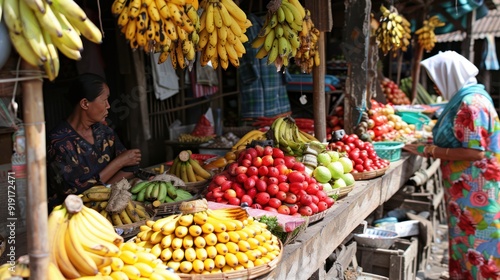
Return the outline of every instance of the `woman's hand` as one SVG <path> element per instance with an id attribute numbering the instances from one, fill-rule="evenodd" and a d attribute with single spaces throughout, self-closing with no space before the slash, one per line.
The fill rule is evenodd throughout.
<path id="1" fill-rule="evenodd" d="M 423 156 L 424 156 L 424 151 L 425 145 L 421 144 L 406 144 L 403 148 L 403 150 L 408 152 L 412 154 Z"/>
<path id="2" fill-rule="evenodd" d="M 115 160 L 119 162 L 122 167 L 138 165 L 141 161 L 141 151 L 138 149 L 131 149 L 125 151 L 118 156 Z"/>

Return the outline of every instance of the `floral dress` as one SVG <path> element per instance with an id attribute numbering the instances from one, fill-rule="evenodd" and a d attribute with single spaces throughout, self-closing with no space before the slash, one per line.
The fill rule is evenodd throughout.
<path id="1" fill-rule="evenodd" d="M 500 279 L 500 163 L 500 122 L 495 109 L 487 98 L 478 94 L 470 94 L 463 99 L 455 119 L 454 128 L 455 137 L 461 142 L 463 147 L 481 150 L 485 152 L 485 158 L 479 161 L 444 161 L 441 165 L 444 182 L 446 199 L 448 210 L 448 222 L 450 238 L 450 254 L 449 265 L 450 279 Z"/>
<path id="2" fill-rule="evenodd" d="M 98 123 L 91 126 L 94 138 L 94 144 L 91 144 L 82 137 L 73 129 L 69 123 L 65 121 L 49 133 L 48 138 L 47 162 L 48 180 L 48 189 L 49 209 L 61 203 L 68 194 L 79 194 L 98 183 L 102 183 L 98 174 L 115 158 L 126 149 L 112 129 L 104 124 Z M 138 169 L 138 166 L 124 167 L 122 170 L 128 172 L 132 172 Z"/>

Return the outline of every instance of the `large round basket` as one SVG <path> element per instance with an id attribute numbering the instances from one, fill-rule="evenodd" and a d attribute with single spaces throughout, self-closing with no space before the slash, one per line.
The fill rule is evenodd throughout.
<path id="1" fill-rule="evenodd" d="M 367 180 L 378 177 L 384 174 L 389 168 L 389 166 L 386 167 L 381 169 L 365 172 L 363 172 L 351 173 L 356 181 L 363 180 Z"/>
<path id="2" fill-rule="evenodd" d="M 126 239 L 136 235 L 140 232 L 140 226 L 141 226 L 145 224 L 147 219 L 145 219 L 138 222 L 133 223 L 120 226 L 114 226 L 115 232 L 116 232 L 120 235 L 126 240 Z M 150 216 L 150 220 L 153 220 L 156 215 L 156 211 L 152 209 L 149 207 L 145 207 L 146 210 Z"/>
<path id="3" fill-rule="evenodd" d="M 180 187 L 178 188 L 184 189 L 190 192 L 190 193 L 194 195 L 191 198 L 174 202 L 160 204 L 160 206 L 156 207 L 155 208 L 157 217 L 158 216 L 165 216 L 175 214 L 180 212 L 179 208 L 182 202 L 190 201 L 192 200 L 201 199 L 201 191 L 196 192 L 196 193 L 190 190 L 186 189 L 186 187 Z"/>
<path id="4" fill-rule="evenodd" d="M 251 268 L 234 271 L 210 274 L 189 274 L 177 273 L 180 277 L 183 280 L 217 279 L 236 279 L 240 280 L 247 279 L 254 279 L 258 277 L 266 274 L 270 272 L 275 269 L 277 265 L 280 261 L 282 257 L 283 253 L 283 245 L 281 241 L 279 245 L 281 249 L 279 255 L 273 260 L 268 263 Z"/>
<path id="5" fill-rule="evenodd" d="M 190 183 L 185 183 L 185 185 L 184 189 L 190 192 L 195 193 L 202 193 L 208 185 L 209 184 L 211 179 L 207 179 L 203 181 L 194 182 Z"/>

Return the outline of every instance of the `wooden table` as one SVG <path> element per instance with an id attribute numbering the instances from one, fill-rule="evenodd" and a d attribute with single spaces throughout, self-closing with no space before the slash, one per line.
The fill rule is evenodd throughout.
<path id="1" fill-rule="evenodd" d="M 332 253 L 352 232 L 358 226 L 375 210 L 385 202 L 390 199 L 421 166 L 422 158 L 417 156 L 412 156 L 404 153 L 399 161 L 392 162 L 391 166 L 383 176 L 369 180 L 356 182 L 354 189 L 348 196 L 340 200 L 330 209 L 324 219 L 311 225 L 302 233 L 298 237 L 294 243 L 285 246 L 281 261 L 273 271 L 259 279 L 308 279 L 325 265 L 325 261 Z M 325 275 L 319 275 L 319 279 L 332 279 Z"/>

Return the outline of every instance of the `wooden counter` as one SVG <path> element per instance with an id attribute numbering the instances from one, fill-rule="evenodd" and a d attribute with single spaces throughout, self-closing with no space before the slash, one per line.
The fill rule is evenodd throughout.
<path id="1" fill-rule="evenodd" d="M 324 219 L 311 225 L 302 233 L 298 237 L 294 243 L 285 246 L 281 261 L 273 271 L 260 279 L 308 279 L 320 268 L 324 266 L 326 260 L 332 253 L 350 234 L 358 226 L 379 206 L 392 197 L 421 166 L 422 158 L 417 156 L 412 156 L 404 153 L 399 161 L 392 162 L 391 166 L 383 176 L 366 181 L 357 181 L 353 190 L 348 196 L 340 200 L 330 209 Z"/>

